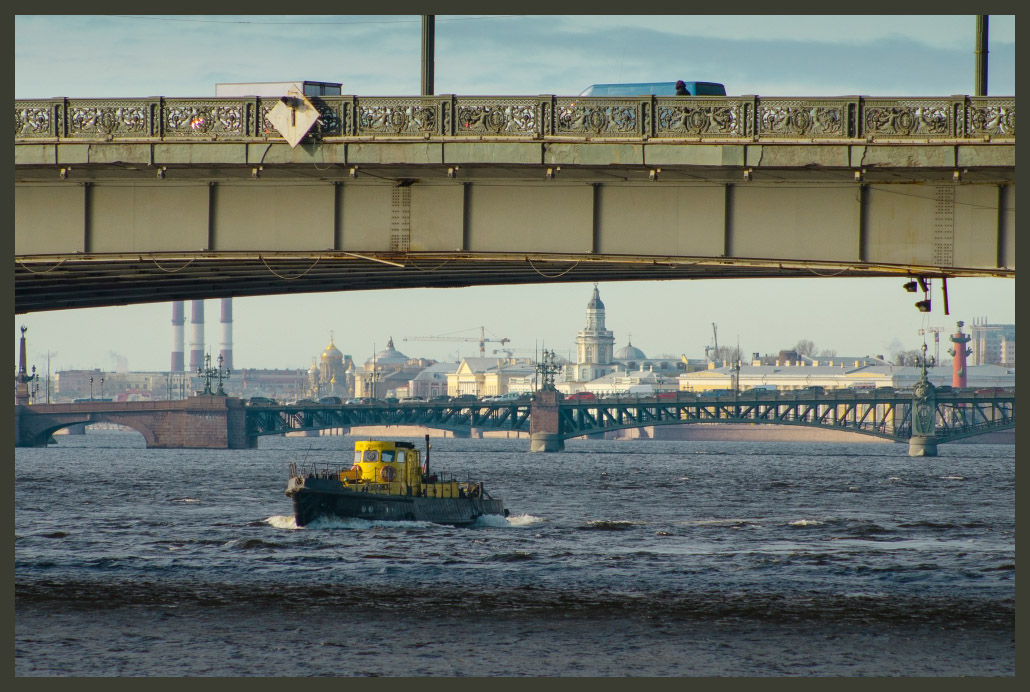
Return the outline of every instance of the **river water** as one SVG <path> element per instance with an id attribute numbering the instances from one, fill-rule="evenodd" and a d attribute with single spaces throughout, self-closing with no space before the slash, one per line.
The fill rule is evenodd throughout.
<path id="1" fill-rule="evenodd" d="M 1002 445 L 942 445 L 937 458 L 909 458 L 906 445 L 864 444 L 573 440 L 562 454 L 530 454 L 527 440 L 433 439 L 433 466 L 481 480 L 512 512 L 465 529 L 413 522 L 329 521 L 297 529 L 285 490 L 288 461 L 335 463 L 350 456 L 353 437 L 262 438 L 258 450 L 147 450 L 136 433 L 92 430 L 45 449 L 17 449 L 15 489 L 15 675 L 422 676 L 767 676 L 1010 676 L 1015 674 L 1015 447 Z"/>

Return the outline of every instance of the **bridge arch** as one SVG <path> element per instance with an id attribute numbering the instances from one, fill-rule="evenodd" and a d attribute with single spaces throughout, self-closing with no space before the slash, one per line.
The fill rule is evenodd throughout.
<path id="1" fill-rule="evenodd" d="M 97 423 L 110 423 L 119 425 L 129 428 L 142 435 L 148 448 L 155 444 L 156 438 L 153 430 L 138 416 L 94 412 L 85 414 L 61 416 L 61 420 L 54 420 L 54 416 L 47 416 L 48 420 L 32 427 L 29 436 L 28 446 L 45 446 L 54 434 L 61 430 L 77 425 L 89 425 Z"/>

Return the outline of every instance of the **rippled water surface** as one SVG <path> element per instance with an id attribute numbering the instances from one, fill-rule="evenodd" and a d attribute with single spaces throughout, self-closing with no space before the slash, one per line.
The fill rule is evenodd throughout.
<path id="1" fill-rule="evenodd" d="M 288 461 L 337 463 L 355 438 L 263 438 L 257 451 L 147 450 L 137 434 L 92 431 L 86 436 L 62 436 L 55 448 L 15 450 L 16 675 L 1014 675 L 1014 446 L 943 445 L 938 458 L 910 458 L 904 445 L 624 441 L 571 441 L 563 454 L 529 454 L 527 441 L 438 439 L 433 442 L 434 466 L 485 480 L 490 493 L 503 497 L 512 514 L 463 529 L 418 522 L 328 521 L 297 529 L 284 491 Z"/>

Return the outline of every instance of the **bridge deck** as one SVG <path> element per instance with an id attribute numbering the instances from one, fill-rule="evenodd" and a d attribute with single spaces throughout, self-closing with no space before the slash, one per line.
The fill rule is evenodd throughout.
<path id="1" fill-rule="evenodd" d="M 694 98 L 465 97 L 324 97 L 318 132 L 293 149 L 264 120 L 276 98 L 53 99 L 15 102 L 15 312 L 153 301 L 316 291 L 535 282 L 717 277 L 942 275 L 1015 276 L 1015 97 L 871 98 L 698 97 Z"/>

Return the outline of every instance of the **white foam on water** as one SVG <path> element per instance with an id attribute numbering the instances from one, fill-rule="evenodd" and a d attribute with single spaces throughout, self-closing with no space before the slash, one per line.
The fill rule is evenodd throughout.
<path id="1" fill-rule="evenodd" d="M 282 529 L 294 529 L 292 530 L 303 528 L 296 525 L 295 516 L 291 515 L 279 515 L 269 517 L 263 520 L 266 523 L 275 528 Z"/>
<path id="2" fill-rule="evenodd" d="M 410 520 L 371 520 L 358 518 L 318 517 L 309 523 L 305 528 L 321 530 L 326 529 L 337 529 L 366 530 L 374 528 L 427 528 L 439 526 L 431 522 Z"/>
<path id="3" fill-rule="evenodd" d="M 800 519 L 793 521 L 789 522 L 789 525 L 797 526 L 823 525 L 823 522 L 816 520 Z"/>
<path id="4" fill-rule="evenodd" d="M 956 475 L 948 475 L 944 476 L 941 476 L 940 479 L 945 480 L 965 480 L 965 477 L 960 476 Z"/>
<path id="5" fill-rule="evenodd" d="M 506 517 L 496 514 L 487 514 L 479 517 L 473 526 L 480 527 L 493 527 L 498 528 L 521 527 L 529 526 L 546 521 L 542 518 L 526 514 L 518 515 L 513 515 Z"/>

